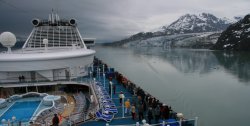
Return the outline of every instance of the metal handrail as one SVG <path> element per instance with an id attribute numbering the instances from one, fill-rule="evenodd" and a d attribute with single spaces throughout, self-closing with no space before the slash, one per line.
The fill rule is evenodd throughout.
<path id="1" fill-rule="evenodd" d="M 0 79 L 0 84 L 15 84 L 30 83 L 48 82 L 56 82 L 67 81 L 82 82 L 91 82 L 91 79 L 87 76 L 83 77 L 77 76 L 69 76 L 71 77 L 65 76 L 55 76 L 59 78 L 64 78 L 64 77 L 68 79 L 60 79 L 54 80 L 53 81 L 54 77 L 47 77 L 45 81 L 45 78 L 37 78 L 34 80 L 31 79 L 33 78 L 27 78 L 19 80 L 17 76 L 15 80 L 14 76 L 13 78 L 5 79 Z"/>
<path id="2" fill-rule="evenodd" d="M 191 125 L 194 126 L 198 126 L 198 117 L 193 118 L 195 119 L 181 120 L 172 122 L 168 122 L 164 121 L 161 123 L 149 124 L 149 126 L 160 126 L 158 125 L 163 126 L 170 126 L 172 124 L 179 124 L 179 126 L 185 126 L 184 122 L 185 123 L 189 123 L 188 122 L 192 123 Z M 146 120 L 142 120 L 142 124 L 141 124 L 138 122 L 135 123 L 137 124 L 132 124 L 116 125 L 109 125 L 109 123 L 106 123 L 106 126 L 147 126 Z M 190 126 L 190 123 L 189 125 Z"/>

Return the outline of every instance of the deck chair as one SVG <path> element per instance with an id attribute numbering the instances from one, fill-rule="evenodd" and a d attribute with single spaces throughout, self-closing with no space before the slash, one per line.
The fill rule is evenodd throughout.
<path id="1" fill-rule="evenodd" d="M 96 113 L 96 117 L 97 119 L 101 119 L 107 122 L 113 121 L 112 120 L 114 116 L 114 115 L 109 114 L 105 114 L 100 111 L 97 111 Z"/>

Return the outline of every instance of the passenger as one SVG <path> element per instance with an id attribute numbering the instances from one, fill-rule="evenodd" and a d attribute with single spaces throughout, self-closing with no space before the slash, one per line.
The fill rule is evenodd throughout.
<path id="1" fill-rule="evenodd" d="M 163 114 L 162 112 L 163 116 L 163 119 L 168 119 L 169 117 L 169 109 L 167 105 L 163 106 Z"/>
<path id="2" fill-rule="evenodd" d="M 140 95 L 139 94 L 137 98 L 139 102 L 142 102 L 142 99 Z"/>
<path id="3" fill-rule="evenodd" d="M 111 80 L 109 83 L 109 95 L 111 95 L 111 90 L 112 86 L 111 88 L 112 84 L 111 86 Z"/>
<path id="4" fill-rule="evenodd" d="M 152 103 L 152 105 L 153 109 L 157 107 L 157 103 L 156 98 L 153 98 Z"/>
<path id="5" fill-rule="evenodd" d="M 21 76 L 18 77 L 19 81 L 20 83 L 22 79 L 22 77 Z"/>
<path id="6" fill-rule="evenodd" d="M 130 100 L 128 98 L 127 101 L 125 103 L 125 112 L 126 114 L 129 110 L 130 113 Z"/>
<path id="7" fill-rule="evenodd" d="M 152 107 L 152 104 L 153 100 L 152 102 L 153 98 L 150 96 L 149 95 L 148 102 L 148 106 Z"/>
<path id="8" fill-rule="evenodd" d="M 139 104 L 138 106 L 139 120 L 140 121 L 144 118 L 143 111 L 144 110 L 143 107 L 144 109 L 143 104 Z"/>
<path id="9" fill-rule="evenodd" d="M 146 111 L 148 106 L 147 105 L 145 101 L 143 102 L 142 103 L 144 107 L 143 109 L 145 113 L 145 111 Z"/>
<path id="10" fill-rule="evenodd" d="M 62 114 L 59 113 L 59 122 L 61 122 L 63 118 Z"/>
<path id="11" fill-rule="evenodd" d="M 59 119 L 57 115 L 58 114 L 54 114 L 54 116 L 52 120 L 52 126 L 59 126 Z"/>
<path id="12" fill-rule="evenodd" d="M 122 103 L 122 98 L 124 98 L 124 95 L 122 91 L 121 91 L 119 95 L 119 100 L 121 105 Z"/>
<path id="13" fill-rule="evenodd" d="M 136 116 L 136 112 L 135 105 L 133 103 L 131 109 L 132 119 L 135 120 Z"/>
<path id="14" fill-rule="evenodd" d="M 22 74 L 21 78 L 24 83 L 25 79 L 25 78 Z"/>
<path id="15" fill-rule="evenodd" d="M 110 81 L 112 81 L 112 77 L 110 75 L 109 80 Z"/>
<path id="16" fill-rule="evenodd" d="M 151 124 L 151 120 L 153 119 L 153 115 L 152 108 L 150 106 L 147 114 L 148 118 L 148 123 Z"/>
<path id="17" fill-rule="evenodd" d="M 117 85 L 113 84 L 113 93 L 116 94 L 116 86 Z"/>
<path id="18" fill-rule="evenodd" d="M 160 114 L 161 116 L 160 107 L 158 104 L 157 106 L 154 110 L 155 114 L 155 123 L 158 123 L 159 122 Z"/>

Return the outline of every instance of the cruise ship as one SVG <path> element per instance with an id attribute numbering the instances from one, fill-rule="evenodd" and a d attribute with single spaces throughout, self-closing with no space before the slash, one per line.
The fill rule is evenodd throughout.
<path id="1" fill-rule="evenodd" d="M 21 49 L 15 50 L 11 50 L 11 47 L 15 45 L 16 41 L 15 35 L 10 32 L 3 32 L 0 36 L 0 41 L 2 45 L 9 49 L 8 50 L 0 53 L 0 93 L 1 98 L 0 103 L 0 118 L 3 124 L 13 121 L 18 122 L 22 124 L 33 121 L 33 123 L 42 124 L 50 121 L 54 113 L 59 113 L 66 117 L 73 113 L 78 112 L 79 120 L 84 119 L 84 118 L 81 114 L 87 113 L 86 99 L 90 97 L 92 94 L 88 78 L 93 62 L 95 51 L 87 48 L 94 45 L 95 38 L 89 38 L 83 39 L 77 27 L 77 23 L 75 19 L 65 20 L 67 19 L 62 19 L 55 13 L 51 13 L 48 20 L 35 19 L 31 20 L 34 27 L 32 31 Z M 20 112 L 17 107 L 25 107 Z M 31 111 L 29 114 L 25 115 L 25 111 Z M 31 108 L 25 108 L 27 106 Z"/>
<path id="2" fill-rule="evenodd" d="M 0 52 L 0 126 L 8 126 L 10 125 L 23 126 L 33 125 L 38 126 L 49 126 L 53 125 L 53 118 L 56 113 L 59 119 L 59 125 L 63 126 L 80 125 L 86 126 L 129 125 L 134 125 L 138 126 L 143 125 L 182 126 L 197 126 L 197 118 L 191 119 L 184 119 L 183 114 L 174 112 L 171 107 L 164 104 L 152 96 L 130 81 L 120 73 L 116 71 L 100 60 L 94 57 L 95 51 L 89 48 L 95 45 L 95 38 L 82 38 L 77 26 L 77 21 L 74 19 L 61 19 L 56 13 L 52 12 L 47 20 L 42 20 L 37 18 L 33 19 L 32 23 L 34 27 L 32 31 L 21 49 L 13 50 L 12 49 L 16 42 L 16 38 L 14 34 L 10 32 L 3 32 L 0 36 L 0 43 L 9 50 Z M 151 109 L 155 109 L 160 106 L 161 114 L 151 122 L 148 114 Z M 131 106 L 135 106 L 135 117 L 131 116 L 130 112 L 126 113 L 125 104 L 130 100 Z M 143 113 L 144 117 L 138 116 L 138 106 L 144 105 Z"/>

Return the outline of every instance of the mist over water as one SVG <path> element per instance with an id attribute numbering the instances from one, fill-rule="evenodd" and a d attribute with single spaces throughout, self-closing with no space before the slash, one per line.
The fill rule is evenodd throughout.
<path id="1" fill-rule="evenodd" d="M 199 119 L 199 126 L 242 126 L 250 124 L 248 120 L 250 116 L 250 112 L 249 108 L 250 104 L 250 57 L 249 53 L 244 52 L 238 53 L 203 50 L 181 49 L 174 49 L 168 50 L 161 48 L 133 48 L 133 49 L 113 47 L 100 47 L 95 48 L 97 52 L 96 56 L 118 71 L 125 75 L 129 79 L 157 98 L 161 101 L 171 106 L 177 112 L 182 112 L 186 118 L 193 118 L 198 115 Z"/>

